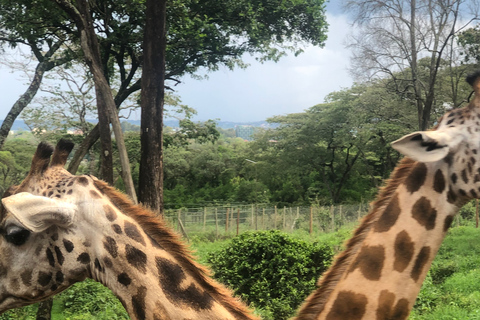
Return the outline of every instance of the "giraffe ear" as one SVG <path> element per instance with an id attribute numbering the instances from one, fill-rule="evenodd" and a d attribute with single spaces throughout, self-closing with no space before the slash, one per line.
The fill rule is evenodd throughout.
<path id="1" fill-rule="evenodd" d="M 73 222 L 77 210 L 76 205 L 53 199 L 41 196 L 37 196 L 26 192 L 22 192 L 2 199 L 2 202 L 7 211 L 11 213 L 25 228 L 33 232 L 42 232 L 52 225 L 56 225 L 64 228 L 70 226 Z"/>
<path id="2" fill-rule="evenodd" d="M 461 141 L 463 139 L 463 135 L 459 132 L 450 130 L 449 132 L 439 131 L 418 131 L 405 136 L 393 142 L 392 147 L 404 155 L 417 161 L 424 162 L 432 162 L 440 160 L 446 157 L 450 151 L 456 147 Z"/>

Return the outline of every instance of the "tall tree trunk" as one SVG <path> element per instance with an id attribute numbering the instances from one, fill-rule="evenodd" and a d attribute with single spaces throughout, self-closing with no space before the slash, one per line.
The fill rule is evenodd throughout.
<path id="1" fill-rule="evenodd" d="M 139 201 L 159 213 L 163 213 L 163 117 L 164 95 L 165 63 L 166 29 L 166 0 L 146 0 L 146 20 L 143 47 L 144 56 L 142 72 L 141 111 L 141 155 L 139 175 Z"/>
<path id="2" fill-rule="evenodd" d="M 36 316 L 36 320 L 50 320 L 51 318 L 51 311 L 53 304 L 53 298 L 49 298 L 49 299 L 43 301 L 39 303 L 38 310 Z"/>
<path id="3" fill-rule="evenodd" d="M 108 82 L 104 75 L 100 57 L 100 51 L 98 42 L 93 25 L 88 1 L 80 1 L 76 3 L 78 7 L 74 7 L 68 0 L 55 0 L 60 6 L 75 22 L 80 34 L 81 47 L 85 56 L 85 60 L 94 78 L 97 101 L 97 107 L 99 111 L 99 117 L 100 139 L 107 141 L 110 139 L 109 123 L 111 123 L 115 134 L 122 169 L 121 174 L 126 187 L 127 193 L 135 203 L 137 200 L 133 182 L 131 175 L 130 166 L 118 115 L 115 102 Z M 103 148 L 108 146 L 102 142 L 102 164 L 105 159 L 112 156 L 111 142 L 109 150 Z M 113 183 L 113 164 L 112 167 L 112 181 Z M 108 138 L 106 129 L 108 126 Z M 105 124 L 106 117 L 108 119 Z"/>

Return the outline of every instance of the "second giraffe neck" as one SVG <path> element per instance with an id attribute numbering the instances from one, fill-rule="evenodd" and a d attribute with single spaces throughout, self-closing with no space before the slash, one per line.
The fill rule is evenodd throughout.
<path id="1" fill-rule="evenodd" d="M 448 185 L 446 177 L 446 167 L 416 163 L 407 160 L 403 162 L 409 162 L 392 174 L 392 178 L 375 204 L 373 210 L 364 220 L 345 250 L 337 259 L 330 270 L 321 279 L 318 291 L 311 295 L 299 314 L 298 319 L 327 319 L 331 320 L 350 319 L 406 319 L 414 303 L 425 277 L 459 206 L 448 201 Z"/>

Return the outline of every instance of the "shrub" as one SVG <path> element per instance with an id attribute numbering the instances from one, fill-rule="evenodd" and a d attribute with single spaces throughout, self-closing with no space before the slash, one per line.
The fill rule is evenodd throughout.
<path id="1" fill-rule="evenodd" d="M 129 319 L 128 315 L 121 303 L 113 294 L 110 290 L 99 283 L 89 279 L 77 283 L 62 293 L 57 297 L 59 301 L 61 312 L 64 318 L 68 320 L 81 320 L 85 319 L 112 320 Z"/>
<path id="2" fill-rule="evenodd" d="M 212 267 L 215 278 L 231 287 L 242 298 L 256 308 L 263 309 L 263 319 L 286 319 L 291 316 L 300 304 L 313 289 L 318 278 L 331 262 L 333 252 L 330 247 L 317 243 L 312 244 L 291 237 L 278 231 L 262 231 L 260 232 L 246 232 L 233 239 L 230 245 L 217 252 L 209 254 L 208 260 Z"/>

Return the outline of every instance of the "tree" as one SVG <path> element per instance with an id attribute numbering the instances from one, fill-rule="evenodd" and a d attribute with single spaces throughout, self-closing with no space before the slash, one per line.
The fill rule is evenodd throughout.
<path id="1" fill-rule="evenodd" d="M 112 94 L 111 89 L 103 70 L 99 45 L 95 31 L 88 2 L 78 2 L 76 7 L 67 0 L 55 0 L 60 7 L 67 13 L 74 22 L 80 35 L 80 42 L 85 60 L 94 78 L 99 122 L 100 134 L 102 149 L 101 155 L 102 159 L 102 175 L 108 182 L 113 183 L 113 174 L 112 149 L 109 124 L 111 123 L 116 139 L 116 141 L 122 166 L 122 177 L 125 183 L 127 193 L 135 203 L 137 201 L 136 194 L 131 175 L 129 162 L 115 102 Z"/>
<path id="2" fill-rule="evenodd" d="M 163 112 L 165 92 L 164 84 L 165 78 L 166 24 L 166 0 L 147 0 L 145 13 L 146 18 L 143 45 L 144 55 L 142 74 L 141 109 L 141 151 L 139 185 L 139 200 L 156 212 L 163 213 Z"/>
<path id="3" fill-rule="evenodd" d="M 219 4 L 217 1 L 190 2 L 176 1 L 169 3 L 166 23 L 169 31 L 166 48 L 166 63 L 165 80 L 179 82 L 178 77 L 187 74 L 195 74 L 202 66 L 213 71 L 220 65 L 225 65 L 231 68 L 235 66 L 245 66 L 241 59 L 244 53 L 256 54 L 260 60 L 277 60 L 288 51 L 300 52 L 303 44 L 307 43 L 322 46 L 326 38 L 326 29 L 324 0 L 284 1 L 272 4 L 269 0 L 254 2 L 244 0 Z M 110 79 L 118 73 L 121 83 L 116 89 L 115 103 L 117 107 L 131 94 L 140 89 L 140 80 L 137 72 L 143 59 L 142 44 L 145 22 L 145 8 L 143 2 L 119 1 L 113 2 L 97 1 L 89 8 L 98 40 L 100 55 L 100 63 L 104 76 L 111 85 Z M 51 9 L 47 14 L 41 10 L 31 10 L 27 16 L 21 13 L 32 4 L 27 0 L 16 1 L 3 0 L 5 10 L 10 14 L 12 23 L 7 26 L 13 32 L 24 27 L 25 18 L 34 20 L 38 27 L 47 28 L 61 17 L 66 38 L 72 47 L 78 46 L 80 39 L 73 21 L 84 23 L 80 19 L 72 20 L 72 10 L 69 16 L 63 11 L 53 7 L 50 1 L 35 2 L 35 8 L 44 6 Z M 96 126 L 78 148 L 69 168 L 73 171 L 87 151 L 100 136 L 100 130 Z M 22 37 L 30 36 L 36 39 L 37 32 L 25 32 Z M 68 7 L 69 1 L 60 1 L 64 6 Z M 21 9 L 8 11 L 9 6 Z"/>
<path id="4" fill-rule="evenodd" d="M 81 65 L 76 65 L 68 68 L 59 67 L 46 77 L 55 79 L 51 83 L 44 82 L 41 91 L 48 94 L 39 98 L 35 98 L 32 105 L 23 111 L 22 117 L 33 133 L 45 141 L 50 141 L 55 144 L 62 136 L 69 135 L 69 138 L 75 142 L 81 142 L 84 138 L 93 128 L 93 124 L 87 120 L 94 119 L 96 114 L 95 97 L 93 91 L 94 84 L 89 73 L 84 73 L 85 69 Z M 64 90 L 62 84 L 66 87 Z"/>
<path id="5" fill-rule="evenodd" d="M 18 22 L 11 20 L 11 16 L 5 12 L 13 9 L 5 6 L 3 2 L 0 2 L 0 12 L 4 12 L 0 17 L 0 24 L 2 27 L 0 33 L 0 42 L 8 44 L 11 48 L 20 45 L 25 45 L 30 48 L 38 63 L 33 74 L 30 84 L 26 90 L 14 104 L 5 118 L 0 128 L 0 149 L 3 148 L 5 141 L 14 122 L 27 105 L 31 102 L 39 89 L 45 73 L 72 60 L 75 55 L 70 49 L 63 47 L 65 40 L 59 28 L 52 26 L 47 30 L 43 28 L 39 28 L 29 20 L 18 29 Z M 29 8 L 26 15 L 31 19 L 30 15 L 34 12 L 38 13 L 37 9 Z M 9 32 L 9 28 L 17 29 L 13 32 Z M 46 8 L 39 9 L 44 13 Z M 57 35 L 52 38 L 52 34 Z M 36 37 L 31 36 L 35 34 Z"/>
<path id="6" fill-rule="evenodd" d="M 431 124 L 431 116 L 436 94 L 435 85 L 444 59 L 452 58 L 453 42 L 456 34 L 478 18 L 478 11 L 469 11 L 467 21 L 463 23 L 460 14 L 472 8 L 477 8 L 476 0 L 469 1 L 471 5 L 463 0 L 403 0 L 353 1 L 347 1 L 346 7 L 354 16 L 357 31 L 352 37 L 350 44 L 354 51 L 352 70 L 356 70 L 357 75 L 364 74 L 372 77 L 386 76 L 392 83 L 392 87 L 415 105 L 417 110 L 418 126 L 421 130 L 427 129 Z M 422 72 L 420 62 L 424 58 L 427 77 L 421 77 Z M 449 64 L 455 63 L 450 59 Z"/>

